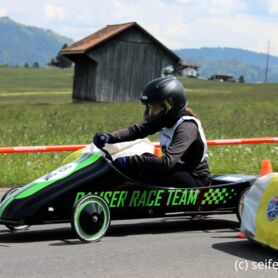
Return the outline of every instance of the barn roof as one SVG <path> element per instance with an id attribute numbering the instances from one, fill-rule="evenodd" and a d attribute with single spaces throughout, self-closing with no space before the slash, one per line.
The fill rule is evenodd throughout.
<path id="1" fill-rule="evenodd" d="M 183 62 L 179 62 L 179 66 L 180 66 L 184 68 L 191 68 L 198 69 L 199 67 L 199 66 L 191 62 L 181 61 Z"/>
<path id="2" fill-rule="evenodd" d="M 163 48 L 172 56 L 177 60 L 180 60 L 180 57 L 178 56 L 159 41 L 148 32 L 135 22 L 126 23 L 114 25 L 109 25 L 86 37 L 74 43 L 66 48 L 62 49 L 60 53 L 64 55 L 78 54 L 82 54 L 95 47 L 116 36 L 132 27 L 137 27 L 149 37 L 157 43 Z"/>

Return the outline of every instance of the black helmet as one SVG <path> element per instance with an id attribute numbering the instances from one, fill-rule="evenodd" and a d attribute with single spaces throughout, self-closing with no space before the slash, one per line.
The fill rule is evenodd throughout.
<path id="1" fill-rule="evenodd" d="M 141 96 L 141 102 L 146 105 L 145 115 L 145 120 L 149 121 L 154 119 L 150 119 L 148 116 L 148 104 L 157 103 L 161 104 L 163 109 L 158 117 L 163 116 L 167 121 L 175 120 L 185 108 L 187 106 L 187 102 L 185 90 L 181 82 L 176 79 L 176 77 L 162 77 L 153 80 L 146 85 Z"/>

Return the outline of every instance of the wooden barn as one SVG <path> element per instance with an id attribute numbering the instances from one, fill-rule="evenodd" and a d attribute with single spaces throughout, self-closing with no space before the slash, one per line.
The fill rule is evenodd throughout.
<path id="1" fill-rule="evenodd" d="M 96 101 L 101 102 L 124 101 L 138 99 L 145 84 L 151 80 L 160 76 L 164 67 L 175 64 L 180 61 L 180 58 L 139 25 L 135 22 L 115 25 L 109 25 L 89 36 L 77 42 L 62 50 L 61 54 L 72 60 L 75 64 L 75 68 L 73 90 L 73 101 Z"/>

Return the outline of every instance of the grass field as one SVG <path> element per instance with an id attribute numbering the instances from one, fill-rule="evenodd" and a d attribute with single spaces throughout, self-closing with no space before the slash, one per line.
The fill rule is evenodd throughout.
<path id="1" fill-rule="evenodd" d="M 85 103 L 73 104 L 71 100 L 71 92 L 73 71 L 56 69 L 17 69 L 0 68 L 0 146 L 40 145 L 61 144 L 81 144 L 90 143 L 94 133 L 99 131 L 109 132 L 132 124 L 141 121 L 143 109 L 140 103 L 135 101 L 126 103 Z M 244 84 L 222 83 L 213 81 L 193 80 L 183 80 L 186 87 L 190 106 L 200 117 L 208 139 L 277 136 L 278 122 L 278 84 L 258 84 L 254 85 Z M 210 147 L 208 152 L 210 167 L 212 174 L 223 173 L 259 173 L 261 159 L 271 159 L 274 171 L 278 171 L 278 144 L 265 144 L 263 145 L 247 145 L 216 147 Z M 9 186 L 27 183 L 47 172 L 56 168 L 69 153 L 36 153 L 32 154 L 0 154 L 0 186 Z M 152 136 L 151 139 L 157 140 L 158 136 Z"/>

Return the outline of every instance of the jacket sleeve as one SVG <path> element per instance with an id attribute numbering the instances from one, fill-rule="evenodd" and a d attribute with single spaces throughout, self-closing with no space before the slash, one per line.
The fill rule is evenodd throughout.
<path id="1" fill-rule="evenodd" d="M 161 157 L 157 157 L 144 154 L 142 155 L 136 155 L 129 158 L 128 163 L 131 168 L 137 167 L 142 170 L 142 173 L 146 172 L 163 171 L 169 171 L 173 168 L 193 142 L 197 139 L 198 131 L 196 124 L 190 121 L 185 121 L 176 129 L 171 143 L 168 148 L 167 152 Z"/>
<path id="2" fill-rule="evenodd" d="M 160 130 L 159 126 L 152 125 L 146 122 L 144 122 L 140 124 L 135 124 L 129 128 L 121 129 L 110 134 L 111 136 L 109 142 L 110 143 L 116 143 L 120 142 L 136 140 L 137 139 L 144 138 L 155 133 Z"/>

